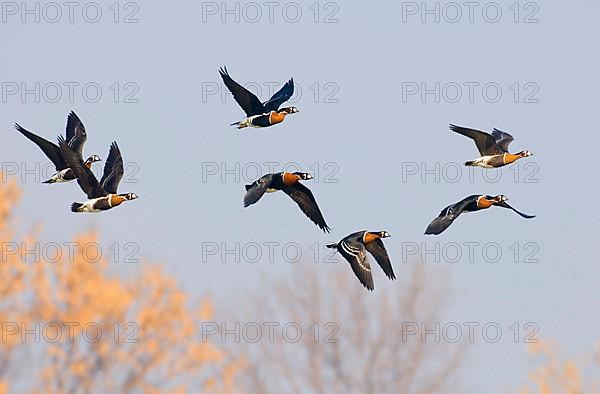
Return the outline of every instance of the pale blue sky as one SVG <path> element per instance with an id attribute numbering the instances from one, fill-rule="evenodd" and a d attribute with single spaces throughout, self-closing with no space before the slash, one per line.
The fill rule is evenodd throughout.
<path id="1" fill-rule="evenodd" d="M 67 211 L 71 202 L 83 199 L 77 185 L 46 186 L 27 180 L 18 214 L 23 229 L 43 222 L 42 239 L 65 241 L 81 230 L 98 228 L 105 242 L 137 242 L 140 258 L 163 262 L 191 292 L 221 292 L 256 282 L 267 273 L 286 275 L 288 263 L 222 264 L 215 260 L 202 264 L 202 243 L 297 242 L 305 246 L 331 242 L 359 229 L 386 229 L 393 237 L 386 241 L 397 276 L 409 271 L 411 264 L 402 264 L 402 243 L 497 242 L 503 249 L 503 257 L 496 265 L 481 261 L 438 264 L 441 272 L 449 272 L 458 299 L 447 321 L 499 322 L 505 331 L 514 322 L 537 322 L 540 338 L 557 337 L 568 355 L 590 352 L 600 328 L 596 239 L 599 222 L 593 203 L 598 192 L 594 146 L 598 146 L 599 58 L 596 51 L 598 3 L 586 2 L 538 2 L 537 23 L 514 23 L 513 2 L 502 2 L 503 18 L 497 23 L 485 22 L 478 7 L 470 24 L 466 13 L 458 23 L 420 21 L 420 15 L 402 17 L 403 2 L 338 3 L 337 23 L 314 23 L 311 2 L 302 3 L 302 20 L 289 24 L 277 11 L 271 24 L 266 13 L 257 24 L 207 15 L 203 24 L 201 2 L 187 1 L 168 4 L 139 3 L 138 24 L 115 23 L 107 4 L 100 23 L 88 23 L 76 12 L 74 22 L 21 22 L 19 16 L 7 15 L 0 27 L 3 58 L 0 69 L 5 84 L 97 83 L 104 92 L 98 103 L 87 103 L 78 88 L 72 104 L 65 95 L 55 103 L 8 95 L 1 105 L 0 122 L 6 133 L 0 151 L 2 162 L 44 162 L 41 151 L 11 129 L 14 121 L 50 139 L 63 132 L 68 111 L 75 110 L 87 127 L 89 138 L 84 151 L 106 157 L 110 142 L 117 139 L 125 160 L 139 165 L 138 184 L 122 184 L 119 191 L 139 193 L 140 199 L 101 215 L 74 215 Z M 269 195 L 252 208 L 242 209 L 243 183 L 228 178 L 224 184 L 215 176 L 202 181 L 202 168 L 212 162 L 234 167 L 236 163 L 295 162 L 327 172 L 326 163 L 336 163 L 338 183 L 309 183 L 333 232 L 324 236 L 283 195 Z M 499 183 L 486 182 L 476 168 L 473 182 L 421 181 L 415 176 L 402 183 L 402 167 L 408 163 L 459 163 L 477 157 L 474 143 L 447 130 L 449 122 L 487 130 L 496 127 L 514 134 L 513 150 L 528 149 L 535 154 L 519 164 L 536 163 L 538 183 L 515 182 L 508 168 Z M 217 94 L 203 100 L 202 85 L 219 83 L 218 68 L 224 64 L 239 83 L 283 82 L 293 76 L 303 93 L 295 104 L 302 111 L 271 129 L 238 132 L 227 125 L 242 118 L 242 111 L 229 97 L 224 104 Z M 499 344 L 472 344 L 470 385 L 517 386 L 527 363 L 524 345 L 502 340 Z M 517 209 L 539 216 L 529 222 L 502 208 L 463 216 L 441 237 L 425 238 L 422 231 L 444 206 L 475 193 L 506 194 Z M 472 104 L 466 96 L 456 103 L 412 96 L 402 101 L 403 82 L 429 85 L 472 82 L 497 84 L 504 91 L 498 103 L 487 103 L 477 87 Z M 507 252 L 515 242 L 538 244 L 539 264 L 514 264 Z M 396 283 L 376 272 L 373 300 Z M 126 81 L 139 86 L 138 103 L 123 103 Z M 537 103 L 524 103 L 525 83 L 538 87 Z M 337 87 L 336 103 L 324 103 L 327 81 Z M 121 95 L 115 104 L 110 86 L 121 83 Z M 324 269 L 352 272 L 345 262 Z M 511 86 L 519 82 L 521 94 L 516 104 Z M 314 100 L 314 83 L 320 84 L 320 99 Z M 335 8 L 321 9 L 321 20 Z M 535 9 L 521 9 L 520 20 Z"/>

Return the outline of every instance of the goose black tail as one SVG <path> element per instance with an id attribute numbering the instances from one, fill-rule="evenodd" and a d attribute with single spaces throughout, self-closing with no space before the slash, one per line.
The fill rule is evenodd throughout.
<path id="1" fill-rule="evenodd" d="M 332 244 L 327 244 L 326 247 L 329 248 L 336 249 L 338 244 L 336 243 L 330 243 Z"/>
<path id="2" fill-rule="evenodd" d="M 82 206 L 83 208 L 83 204 L 75 202 L 71 204 L 71 211 L 74 212 L 81 212 L 80 209 Z"/>

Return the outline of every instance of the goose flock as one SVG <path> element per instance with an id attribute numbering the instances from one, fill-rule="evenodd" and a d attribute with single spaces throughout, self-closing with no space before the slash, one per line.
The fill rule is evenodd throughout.
<path id="1" fill-rule="evenodd" d="M 86 128 L 74 111 L 68 115 L 65 136 L 58 136 L 58 144 L 53 143 L 15 124 L 16 130 L 37 145 L 54 165 L 57 171 L 45 184 L 65 183 L 76 180 L 88 200 L 71 203 L 71 212 L 89 213 L 106 211 L 139 197 L 134 193 L 118 193 L 117 188 L 124 174 L 123 159 L 118 145 L 115 141 L 110 146 L 102 177 L 99 181 L 92 172 L 92 165 L 101 159 L 95 154 L 83 159 L 83 148 L 87 138 Z M 224 84 L 246 115 L 242 120 L 232 123 L 237 129 L 270 127 L 284 122 L 287 116 L 300 112 L 295 106 L 281 107 L 294 95 L 294 82 L 292 77 L 267 101 L 261 102 L 259 98 L 232 78 L 224 66 L 218 70 Z M 259 202 L 265 193 L 281 191 L 290 197 L 307 217 L 326 234 L 330 229 L 312 191 L 301 182 L 313 179 L 311 174 L 304 172 L 280 172 L 266 174 L 245 187 L 246 191 L 243 200 L 243 207 L 249 207 Z M 336 249 L 349 263 L 354 273 L 362 285 L 369 290 L 374 289 L 371 267 L 367 255 L 369 251 L 390 281 L 396 279 L 383 239 L 391 236 L 387 231 L 363 231 L 351 233 L 338 242 L 327 244 L 328 248 Z M 514 139 L 509 133 L 495 129 L 491 133 L 450 124 L 450 130 L 473 140 L 480 154 L 478 158 L 465 162 L 465 166 L 477 166 L 485 169 L 502 167 L 532 155 L 528 150 L 510 154 L 508 147 Z M 535 217 L 518 211 L 507 203 L 508 198 L 504 195 L 472 195 L 446 207 L 430 222 L 425 231 L 425 235 L 438 235 L 447 230 L 461 214 L 487 209 L 494 206 L 510 209 L 525 219 L 531 219 Z"/>

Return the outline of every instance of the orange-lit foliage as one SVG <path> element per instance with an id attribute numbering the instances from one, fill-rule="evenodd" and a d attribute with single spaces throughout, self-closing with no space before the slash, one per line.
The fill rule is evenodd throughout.
<path id="1" fill-rule="evenodd" d="M 589 364 L 584 362 L 578 362 L 571 360 L 562 361 L 558 355 L 552 342 L 541 341 L 534 344 L 529 344 L 528 349 L 529 353 L 540 363 L 528 376 L 532 384 L 520 390 L 520 394 L 529 394 L 533 393 L 548 394 L 572 394 L 595 393 L 599 392 L 600 387 L 597 381 L 591 381 L 585 378 L 581 364 Z M 588 368 L 597 372 L 597 365 L 590 365 Z"/>
<path id="2" fill-rule="evenodd" d="M 179 288 L 175 280 L 161 271 L 160 267 L 139 263 L 136 274 L 125 277 L 114 275 L 107 260 L 91 263 L 84 257 L 81 247 L 75 246 L 73 261 L 28 263 L 21 261 L 20 253 L 3 253 L 0 268 L 0 330 L 0 393 L 29 391 L 55 393 L 70 392 L 183 392 L 207 390 L 213 392 L 232 392 L 234 377 L 239 365 L 211 343 L 201 341 L 201 322 L 211 318 L 213 311 L 209 300 L 203 300 L 196 308 L 188 295 Z M 13 183 L 0 185 L 0 242 L 25 247 L 35 240 L 33 236 L 15 243 L 11 212 L 19 197 L 18 187 Z M 98 241 L 98 235 L 91 233 L 77 236 L 74 241 L 78 246 Z"/>

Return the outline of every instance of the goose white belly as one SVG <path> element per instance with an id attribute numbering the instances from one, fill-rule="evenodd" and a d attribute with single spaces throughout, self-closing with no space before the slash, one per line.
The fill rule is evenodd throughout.
<path id="1" fill-rule="evenodd" d="M 65 183 L 71 181 L 75 179 L 65 179 L 65 175 L 69 170 L 68 168 L 57 172 L 47 181 L 44 183 Z"/>
<path id="2" fill-rule="evenodd" d="M 483 156 L 478 158 L 471 161 L 470 162 L 472 166 L 477 166 L 485 168 L 495 168 L 495 166 L 491 165 L 492 160 L 498 156 L 495 155 L 490 155 L 486 156 Z"/>
<path id="3" fill-rule="evenodd" d="M 264 116 L 264 114 L 257 114 L 259 115 L 254 115 L 243 120 L 240 124 L 240 126 L 256 128 L 261 128 L 261 126 L 256 125 L 252 122 L 256 119 L 262 116 Z"/>
<path id="4" fill-rule="evenodd" d="M 94 213 L 101 212 L 101 210 L 94 207 L 97 202 L 102 199 L 104 199 L 107 197 L 99 197 L 101 198 L 92 199 L 85 202 L 84 202 L 80 208 L 82 212 Z"/>

